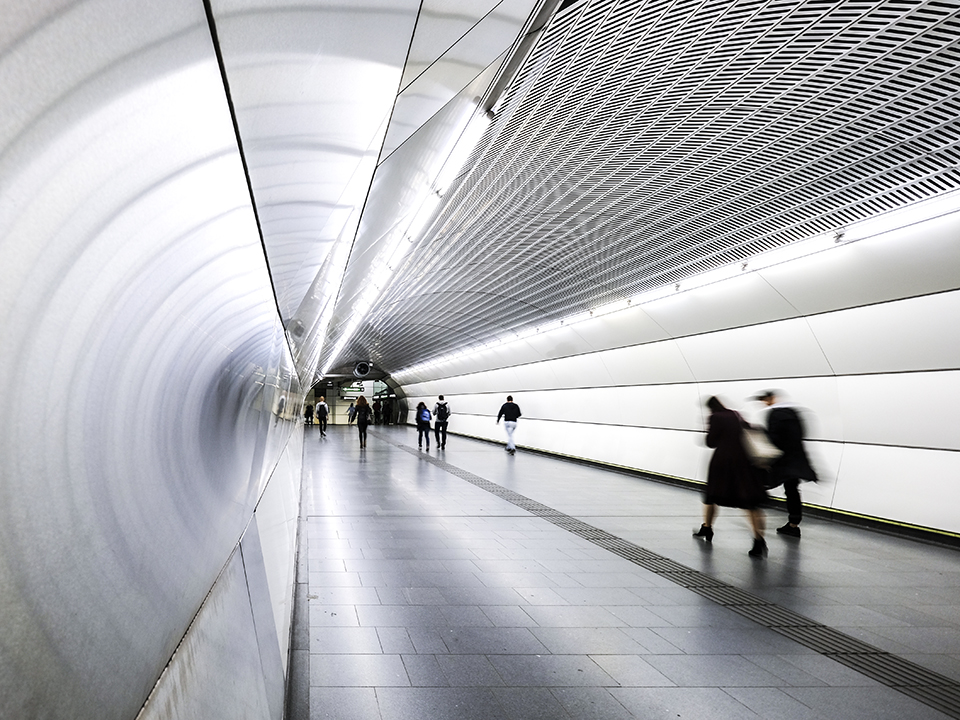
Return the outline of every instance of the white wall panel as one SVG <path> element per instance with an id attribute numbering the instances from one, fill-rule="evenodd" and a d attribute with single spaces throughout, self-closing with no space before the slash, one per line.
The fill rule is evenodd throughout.
<path id="1" fill-rule="evenodd" d="M 256 632 L 240 554 L 236 551 L 218 580 L 139 715 L 137 720 L 234 720 L 238 718 L 266 720 L 271 717 L 266 687 L 264 683 Z"/>
<path id="2" fill-rule="evenodd" d="M 907 373 L 842 377 L 837 379 L 840 394 L 841 412 L 846 421 L 844 436 L 848 442 L 885 444 L 926 448 L 960 450 L 960 420 L 957 413 L 960 408 L 960 371 L 927 373 Z"/>
<path id="3" fill-rule="evenodd" d="M 696 475 L 703 444 L 703 433 L 616 426 L 576 425 L 527 419 L 520 419 L 515 437 L 518 445 L 596 461 L 627 468 L 639 468 L 666 475 L 690 478 Z"/>
<path id="4" fill-rule="evenodd" d="M 255 514 L 266 571 L 266 576 L 284 672 L 288 661 L 289 639 L 289 629 L 291 625 L 296 553 L 297 524 L 299 513 L 299 493 L 302 464 L 303 434 L 299 433 L 292 438 L 275 469 L 257 506 Z"/>
<path id="5" fill-rule="evenodd" d="M 673 338 L 721 329 L 756 324 L 789 318 L 800 314 L 791 304 L 757 273 L 748 273 L 724 282 L 705 286 L 692 292 L 682 292 L 644 305 L 645 312 Z"/>
<path id="6" fill-rule="evenodd" d="M 957 507 L 960 500 L 960 453 L 952 451 L 935 451 L 848 444 L 844 449 L 840 481 L 837 485 L 834 508 L 876 517 L 889 518 L 900 522 L 955 532 L 959 531 Z"/>
<path id="7" fill-rule="evenodd" d="M 591 352 L 596 349 L 577 331 L 578 325 L 575 324 L 526 338 L 526 342 L 537 354 L 540 359 L 551 359 Z"/>
<path id="8" fill-rule="evenodd" d="M 682 338 L 676 341 L 696 378 L 701 381 L 749 378 L 757 379 L 830 374 L 831 369 L 805 319 L 796 319 Z"/>
<path id="9" fill-rule="evenodd" d="M 800 312 L 807 315 L 953 289 L 960 288 L 960 212 L 945 216 L 866 240 L 845 245 L 800 260 L 763 270 L 761 275 Z"/>
<path id="10" fill-rule="evenodd" d="M 595 319 L 578 323 L 572 327 L 583 339 L 585 343 L 598 350 L 630 346 L 660 341 L 670 338 L 668 333 L 649 316 L 644 309 L 638 306 L 616 313 L 600 316 Z"/>
<path id="11" fill-rule="evenodd" d="M 879 300 L 921 292 L 928 286 L 940 290 L 960 285 L 960 217 L 948 217 L 925 224 L 926 234 L 909 231 L 836 248 L 807 258 L 674 296 L 639 308 L 583 322 L 529 342 L 501 345 L 495 354 L 478 354 L 469 365 L 479 372 L 416 385 L 432 401 L 442 391 L 455 406 L 450 430 L 503 442 L 503 431 L 491 422 L 507 393 L 512 393 L 524 412 L 517 435 L 519 445 L 641 470 L 703 481 L 710 453 L 702 444 L 706 398 L 715 394 L 751 422 L 765 424 L 767 408 L 751 398 L 760 390 L 773 389 L 800 408 L 807 428 L 807 450 L 822 482 L 803 484 L 805 502 L 878 518 L 959 532 L 960 520 L 952 509 L 960 495 L 957 468 L 960 432 L 955 409 L 960 406 L 960 338 L 954 318 L 960 317 L 960 292 L 949 291 L 885 302 Z M 597 352 L 551 359 L 574 331 Z M 484 369 L 483 362 L 509 363 L 512 356 L 527 363 L 513 371 Z M 768 322 L 763 320 L 793 313 L 793 308 L 831 312 Z M 942 452 L 923 452 L 912 447 L 943 448 Z M 538 348 L 539 362 L 527 362 Z M 878 303 L 844 309 L 845 304 Z M 583 347 L 571 341 L 570 353 Z"/>
<path id="12" fill-rule="evenodd" d="M 957 319 L 960 315 L 960 292 L 955 291 L 814 316 L 808 319 L 836 374 L 851 374 L 897 372 L 917 370 L 957 369 L 960 358 L 960 334 L 957 330 Z"/>
<path id="13" fill-rule="evenodd" d="M 677 383 L 690 382 L 696 380 L 680 349 L 674 341 L 663 341 L 636 346 L 610 350 L 598 354 L 599 360 L 605 365 L 613 383 L 617 385 Z"/>
<path id="14" fill-rule="evenodd" d="M 842 440 L 844 435 L 843 420 L 839 403 L 838 379 L 832 376 L 803 378 L 775 378 L 758 381 L 754 380 L 726 382 L 708 382 L 699 384 L 700 397 L 705 401 L 712 395 L 716 395 L 726 406 L 736 410 L 747 420 L 754 424 L 765 424 L 767 409 L 766 405 L 751 399 L 760 391 L 771 389 L 779 392 L 782 399 L 798 406 L 802 412 L 808 438 Z"/>

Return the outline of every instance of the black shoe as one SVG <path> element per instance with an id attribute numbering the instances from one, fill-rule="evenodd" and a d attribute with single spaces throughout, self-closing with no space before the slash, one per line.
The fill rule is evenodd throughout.
<path id="1" fill-rule="evenodd" d="M 776 532 L 779 534 L 797 538 L 801 538 L 801 532 L 798 526 L 791 525 L 788 523 L 783 526 L 778 528 L 777 528 Z"/>
<path id="2" fill-rule="evenodd" d="M 766 543 L 763 538 L 755 538 L 752 549 L 747 554 L 752 557 L 762 557 L 766 556 L 768 551 Z"/>
<path id="3" fill-rule="evenodd" d="M 516 451 L 515 449 L 510 449 L 508 450 L 509 454 L 514 455 Z"/>
<path id="4" fill-rule="evenodd" d="M 714 535 L 714 532 L 711 527 L 704 524 L 702 524 L 698 531 L 692 534 L 695 537 L 702 537 L 707 542 L 711 542 Z"/>

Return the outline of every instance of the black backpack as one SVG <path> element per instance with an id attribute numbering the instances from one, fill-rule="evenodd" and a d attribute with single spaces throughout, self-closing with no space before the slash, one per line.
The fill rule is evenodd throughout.
<path id="1" fill-rule="evenodd" d="M 449 412 L 447 404 L 445 403 L 439 403 L 436 410 L 436 420 L 439 422 L 446 422 L 449 416 Z"/>

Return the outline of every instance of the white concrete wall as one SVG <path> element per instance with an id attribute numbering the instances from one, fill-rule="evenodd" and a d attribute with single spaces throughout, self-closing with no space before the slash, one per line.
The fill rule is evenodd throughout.
<path id="1" fill-rule="evenodd" d="M 828 508 L 944 531 L 960 532 L 960 320 L 960 214 L 954 213 L 708 286 L 464 356 L 426 369 L 394 375 L 414 406 L 422 398 L 431 407 L 440 393 L 452 403 L 451 431 L 494 440 L 504 439 L 493 418 L 507 394 L 512 394 L 524 413 L 516 437 L 521 446 L 680 478 L 704 480 L 709 451 L 703 444 L 704 402 L 713 394 L 758 421 L 764 406 L 747 399 L 761 389 L 776 388 L 807 410 L 809 450 L 823 482 L 803 486 L 804 501 Z"/>

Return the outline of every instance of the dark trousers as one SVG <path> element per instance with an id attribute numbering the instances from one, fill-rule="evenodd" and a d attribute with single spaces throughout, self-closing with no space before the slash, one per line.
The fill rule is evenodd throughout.
<path id="1" fill-rule="evenodd" d="M 367 438 L 367 428 L 369 423 L 363 422 L 358 421 L 357 424 L 359 436 L 360 441 L 362 445 L 365 445 Z"/>
<path id="2" fill-rule="evenodd" d="M 792 478 L 784 481 L 783 485 L 786 498 L 789 522 L 797 525 L 801 522 L 802 516 L 802 505 L 799 490 L 800 479 Z"/>
<path id="3" fill-rule="evenodd" d="M 430 422 L 417 421 L 418 435 L 418 447 L 422 445 L 425 438 L 427 447 L 429 448 L 430 430 Z"/>
<path id="4" fill-rule="evenodd" d="M 436 444 L 441 447 L 445 446 L 447 435 L 447 431 L 448 421 L 435 421 L 434 429 Z"/>

